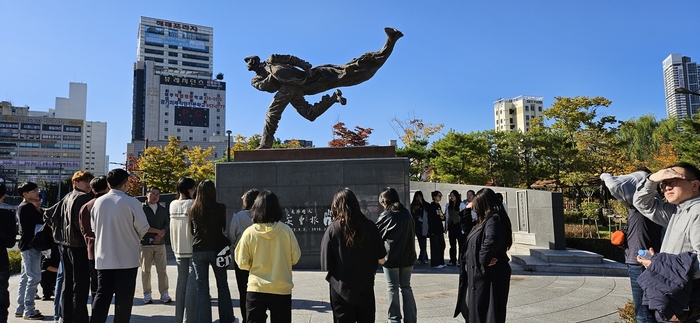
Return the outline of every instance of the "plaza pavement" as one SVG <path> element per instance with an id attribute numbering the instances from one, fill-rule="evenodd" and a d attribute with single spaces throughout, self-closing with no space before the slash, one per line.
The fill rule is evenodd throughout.
<path id="1" fill-rule="evenodd" d="M 508 302 L 507 322 L 619 322 L 618 307 L 623 307 L 632 296 L 628 277 L 612 277 L 571 274 L 541 273 L 524 271 L 520 266 L 511 262 L 513 271 Z M 433 269 L 427 265 L 415 266 L 411 280 L 418 311 L 418 322 L 463 322 L 462 317 L 452 318 L 457 296 L 458 267 L 447 267 L 443 269 Z M 324 271 L 295 270 L 293 274 L 294 284 L 292 310 L 293 322 L 332 322 L 332 315 L 329 303 L 329 293 Z M 154 304 L 144 305 L 141 299 L 142 295 L 140 272 L 137 281 L 131 322 L 146 322 L 151 323 L 174 322 L 175 303 L 163 304 L 157 301 L 158 293 L 153 294 Z M 378 270 L 375 282 L 375 294 L 377 306 L 376 322 L 386 322 L 387 300 L 385 291 L 386 281 L 382 272 Z M 27 322 L 12 315 L 16 309 L 16 299 L 19 274 L 10 278 L 10 322 Z M 240 317 L 238 295 L 234 272 L 230 269 L 228 277 L 236 317 Z M 169 258 L 167 270 L 170 282 L 170 295 L 174 297 L 177 271 L 174 259 Z M 37 300 L 37 308 L 47 317 L 44 321 L 52 321 L 53 302 Z M 212 299 L 213 318 L 218 322 L 217 299 Z M 211 296 L 216 297 L 215 280 L 210 272 Z M 152 271 L 152 288 L 157 292 L 157 281 L 154 267 Z M 112 322 L 114 308 L 112 304 L 108 321 Z"/>

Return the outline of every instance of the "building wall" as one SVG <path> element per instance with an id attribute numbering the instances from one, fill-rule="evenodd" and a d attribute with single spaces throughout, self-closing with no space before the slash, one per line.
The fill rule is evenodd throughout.
<path id="1" fill-rule="evenodd" d="M 106 122 L 88 121 L 85 124 L 84 148 L 83 169 L 92 172 L 95 176 L 106 175 L 107 164 L 106 147 L 107 126 Z"/>
<path id="2" fill-rule="evenodd" d="M 533 118 L 542 116 L 543 106 L 543 97 L 539 96 L 526 96 L 522 95 L 511 99 L 500 99 L 494 102 L 494 126 L 496 131 L 503 131 L 518 130 L 522 132 L 527 132 L 530 128 L 530 123 Z"/>
<path id="3" fill-rule="evenodd" d="M 690 57 L 683 56 L 680 54 L 672 54 L 662 61 L 664 81 L 664 90 L 666 101 L 666 105 L 667 117 L 671 117 L 682 118 L 696 113 L 700 107 L 700 97 L 694 95 L 682 94 L 674 92 L 676 88 L 685 88 L 691 91 L 696 91 L 700 90 L 699 72 L 697 63 L 693 62 Z"/>
<path id="4" fill-rule="evenodd" d="M 210 78 L 213 70 L 213 28 L 199 25 L 192 24 L 142 16 L 139 26 L 138 37 L 137 60 L 142 61 L 150 60 L 163 67 L 168 69 L 185 70 L 201 72 L 208 72 Z"/>

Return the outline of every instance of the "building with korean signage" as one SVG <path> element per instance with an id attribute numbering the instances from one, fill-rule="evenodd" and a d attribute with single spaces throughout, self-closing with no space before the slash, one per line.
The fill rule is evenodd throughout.
<path id="1" fill-rule="evenodd" d="M 106 175 L 106 123 L 85 121 L 87 93 L 87 84 L 71 82 L 69 86 L 69 98 L 56 97 L 55 108 L 47 111 L 35 111 L 26 106 L 20 107 L 6 101 L 0 102 L 0 180 L 11 184 L 31 181 L 36 183 L 53 182 L 70 179 L 77 170 L 87 170 L 96 175 Z"/>
<path id="2" fill-rule="evenodd" d="M 169 136 L 175 136 L 188 146 L 214 147 L 214 158 L 220 158 L 224 154 L 226 147 L 226 82 L 212 79 L 212 63 L 213 29 L 209 27 L 145 17 L 140 17 L 138 59 L 134 66 L 134 73 L 132 125 L 132 140 L 127 147 L 127 154 L 138 155 L 147 147 L 167 145 Z"/>
<path id="3" fill-rule="evenodd" d="M 517 130 L 524 133 L 530 129 L 531 121 L 533 118 L 542 116 L 543 106 L 543 96 L 532 96 L 523 95 L 510 99 L 500 99 L 494 102 L 495 131 L 504 131 Z"/>

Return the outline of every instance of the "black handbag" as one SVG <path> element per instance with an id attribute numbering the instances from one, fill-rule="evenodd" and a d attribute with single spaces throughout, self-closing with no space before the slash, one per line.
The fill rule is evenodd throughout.
<path id="1" fill-rule="evenodd" d="M 30 243 L 30 247 L 41 251 L 50 249 L 53 243 L 53 235 L 51 227 L 44 223 L 39 230 L 38 230 L 33 238 Z"/>
<path id="2" fill-rule="evenodd" d="M 216 266 L 220 268 L 228 268 L 232 261 L 231 242 L 225 235 L 221 234 L 217 243 L 219 251 L 216 257 Z"/>

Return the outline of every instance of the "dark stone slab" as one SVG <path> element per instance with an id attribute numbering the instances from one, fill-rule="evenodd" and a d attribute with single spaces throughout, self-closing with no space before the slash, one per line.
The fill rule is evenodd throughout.
<path id="1" fill-rule="evenodd" d="M 388 158 L 395 157 L 395 146 L 366 146 L 362 147 L 336 147 L 314 148 L 280 149 L 264 149 L 233 152 L 234 162 L 267 161 L 282 161 L 305 160 L 342 159 L 365 158 Z"/>

